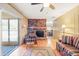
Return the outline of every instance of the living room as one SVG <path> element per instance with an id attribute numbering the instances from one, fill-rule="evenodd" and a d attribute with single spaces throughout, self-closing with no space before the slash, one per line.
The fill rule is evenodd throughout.
<path id="1" fill-rule="evenodd" d="M 79 34 L 79 4 L 71 3 L 46 3 L 48 4 L 42 3 L 0 3 L 0 19 L 1 17 L 0 22 L 0 45 L 1 49 L 0 51 L 1 51 L 0 55 L 3 56 L 73 56 L 71 55 L 75 56 L 79 56 L 79 36 L 78 38 Z"/>

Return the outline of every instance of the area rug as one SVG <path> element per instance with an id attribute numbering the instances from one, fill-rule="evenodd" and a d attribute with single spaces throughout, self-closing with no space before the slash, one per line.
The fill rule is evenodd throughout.
<path id="1" fill-rule="evenodd" d="M 54 54 L 51 48 L 28 48 L 27 51 L 29 52 L 25 52 L 24 55 L 25 56 L 54 56 Z"/>
<path id="2" fill-rule="evenodd" d="M 1 55 L 4 56 L 8 56 L 19 46 L 1 46 Z"/>

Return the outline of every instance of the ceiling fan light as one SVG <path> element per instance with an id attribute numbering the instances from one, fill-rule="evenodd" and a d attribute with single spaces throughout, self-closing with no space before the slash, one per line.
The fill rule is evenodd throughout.
<path id="1" fill-rule="evenodd" d="M 44 7 L 42 7 L 40 11 L 41 13 L 43 11 Z"/>
<path id="2" fill-rule="evenodd" d="M 49 7 L 49 3 L 44 3 L 44 7 Z"/>
<path id="3" fill-rule="evenodd" d="M 52 9 L 55 9 L 55 7 L 51 4 L 48 6 Z"/>

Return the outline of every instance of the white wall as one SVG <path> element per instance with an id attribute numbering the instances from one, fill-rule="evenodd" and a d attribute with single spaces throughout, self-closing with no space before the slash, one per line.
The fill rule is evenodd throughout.
<path id="1" fill-rule="evenodd" d="M 3 12 L 9 13 L 11 15 L 15 17 L 15 16 L 19 18 L 20 18 L 24 17 L 20 14 L 13 8 L 9 5 L 5 3 L 4 5 L 4 3 L 0 3 L 0 8 L 1 8 Z"/>

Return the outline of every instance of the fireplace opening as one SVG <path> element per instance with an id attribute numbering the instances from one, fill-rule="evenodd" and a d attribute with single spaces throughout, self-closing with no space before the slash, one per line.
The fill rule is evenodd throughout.
<path id="1" fill-rule="evenodd" d="M 36 33 L 37 37 L 44 37 L 44 31 L 37 30 Z"/>

